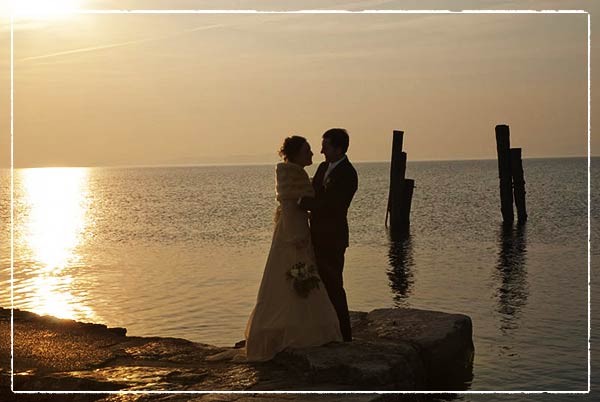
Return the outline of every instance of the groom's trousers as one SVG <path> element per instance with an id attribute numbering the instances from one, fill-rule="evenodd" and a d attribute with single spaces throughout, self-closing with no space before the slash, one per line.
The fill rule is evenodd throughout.
<path id="1" fill-rule="evenodd" d="M 343 274 L 345 247 L 325 247 L 314 244 L 316 261 L 318 268 L 319 274 L 337 314 L 343 339 L 348 342 L 352 340 L 350 320 L 349 315 L 346 294 L 343 285 Z"/>

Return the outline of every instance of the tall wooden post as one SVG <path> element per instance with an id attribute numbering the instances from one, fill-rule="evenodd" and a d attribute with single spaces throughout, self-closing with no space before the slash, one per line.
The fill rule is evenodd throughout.
<path id="1" fill-rule="evenodd" d="M 510 137 L 509 126 L 505 125 L 497 125 L 495 129 L 497 148 L 498 163 L 500 187 L 501 209 L 504 223 L 512 222 L 514 220 L 513 205 L 512 177 L 511 173 L 510 150 Z"/>
<path id="2" fill-rule="evenodd" d="M 405 152 L 402 152 L 403 140 L 404 132 L 395 130 L 393 132 L 391 165 L 390 170 L 390 188 L 388 200 L 388 211 L 390 219 L 391 228 L 394 229 L 398 227 L 400 223 L 401 209 L 400 211 L 402 191 L 405 177 L 407 156 Z M 387 215 L 386 217 L 386 224 L 387 222 Z"/>
<path id="3" fill-rule="evenodd" d="M 404 131 L 394 130 L 393 134 L 392 149 L 392 156 L 390 172 L 390 189 L 386 214 L 386 227 L 389 213 L 392 232 L 402 230 L 408 227 L 410 221 L 409 217 L 414 186 L 414 180 L 409 179 L 405 179 L 406 170 L 407 154 L 402 151 L 403 139 Z"/>
<path id="4" fill-rule="evenodd" d="M 526 192 L 525 187 L 524 175 L 522 163 L 522 152 L 521 148 L 511 148 L 510 150 L 511 172 L 513 185 L 514 197 L 519 223 L 524 223 L 527 219 L 527 215 L 525 197 Z"/>

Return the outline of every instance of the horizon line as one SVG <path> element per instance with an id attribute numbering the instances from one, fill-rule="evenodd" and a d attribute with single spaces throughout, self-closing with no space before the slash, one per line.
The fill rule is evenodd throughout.
<path id="1" fill-rule="evenodd" d="M 183 167 L 212 167 L 241 166 L 263 166 L 272 165 L 281 161 L 263 162 L 216 162 L 204 163 L 200 162 L 186 163 L 166 163 L 144 164 L 118 164 L 78 165 L 49 165 L 37 166 L 33 165 L 27 166 L 15 166 L 13 170 L 29 169 L 90 168 L 150 168 Z M 420 159 L 408 160 L 407 163 L 436 162 L 452 162 L 475 161 L 486 161 L 497 160 L 497 158 L 462 158 L 458 159 Z M 546 159 L 561 159 L 598 158 L 600 155 L 573 155 L 569 156 L 537 156 L 522 158 L 523 160 Z M 356 164 L 381 163 L 391 163 L 390 160 L 375 160 L 362 159 L 351 161 Z M 12 166 L 0 166 L 0 170 L 10 170 Z M 308 166 L 315 166 L 325 161 L 320 161 Z"/>

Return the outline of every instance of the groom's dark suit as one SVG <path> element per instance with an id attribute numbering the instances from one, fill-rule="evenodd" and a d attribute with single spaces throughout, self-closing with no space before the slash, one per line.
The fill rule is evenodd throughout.
<path id="1" fill-rule="evenodd" d="M 315 198 L 301 198 L 299 206 L 310 211 L 311 234 L 319 273 L 338 316 L 341 331 L 345 341 L 350 341 L 352 337 L 346 295 L 343 285 L 344 252 L 348 246 L 349 234 L 347 216 L 347 211 L 358 186 L 358 177 L 356 171 L 348 159 L 344 157 L 330 172 L 324 181 L 324 177 L 329 165 L 326 161 L 319 165 L 312 182 L 315 193 Z"/>

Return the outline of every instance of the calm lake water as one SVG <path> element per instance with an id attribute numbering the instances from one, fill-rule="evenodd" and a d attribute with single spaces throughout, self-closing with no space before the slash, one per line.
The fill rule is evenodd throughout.
<path id="1" fill-rule="evenodd" d="M 524 161 L 529 220 L 525 226 L 502 231 L 496 161 L 409 162 L 406 176 L 416 180 L 409 237 L 392 242 L 384 226 L 389 178 L 389 163 L 356 163 L 360 184 L 349 213 L 351 245 L 347 252 L 345 279 L 350 309 L 366 311 L 383 307 L 402 306 L 462 313 L 473 318 L 475 359 L 469 390 L 587 390 L 588 370 L 588 273 L 587 159 L 533 159 Z M 243 338 L 245 323 L 254 303 L 272 235 L 274 208 L 274 166 L 206 166 L 159 168 L 84 168 L 15 170 L 14 306 L 43 314 L 126 327 L 130 335 L 174 336 L 211 344 L 230 345 Z M 10 171 L 1 172 L 0 251 L 0 306 L 10 307 Z M 599 239 L 597 209 L 592 209 L 592 245 Z M 592 189 L 598 188 L 597 159 L 592 159 Z M 458 395 L 459 400 L 490 400 L 489 396 Z M 530 400 L 533 396 L 497 396 L 497 400 Z M 592 206 L 597 205 L 598 195 L 592 192 Z M 556 394 L 541 399 L 562 400 Z M 599 254 L 592 248 L 592 262 Z"/>

